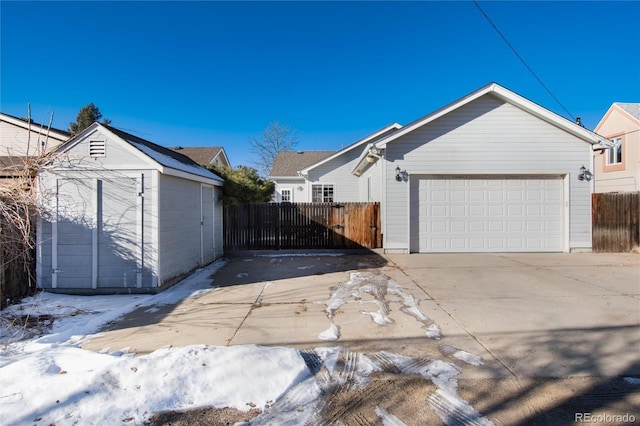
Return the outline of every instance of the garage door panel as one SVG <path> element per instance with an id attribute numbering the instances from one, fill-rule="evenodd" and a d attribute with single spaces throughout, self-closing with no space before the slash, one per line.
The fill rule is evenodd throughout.
<path id="1" fill-rule="evenodd" d="M 563 251 L 563 197 L 564 190 L 562 178 L 558 177 L 523 178 L 508 176 L 491 178 L 449 177 L 436 177 L 421 179 L 417 186 L 419 203 L 419 250 L 460 252 L 469 251 Z"/>
<path id="2" fill-rule="evenodd" d="M 465 205 L 452 205 L 450 209 L 450 213 L 451 217 L 466 217 L 467 215 L 467 206 Z"/>

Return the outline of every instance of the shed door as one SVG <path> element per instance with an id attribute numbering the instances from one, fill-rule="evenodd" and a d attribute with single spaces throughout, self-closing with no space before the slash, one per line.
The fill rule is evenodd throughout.
<path id="1" fill-rule="evenodd" d="M 136 178 L 119 177 L 108 179 L 58 179 L 56 190 L 56 217 L 53 222 L 52 237 L 52 287 L 57 288 L 90 289 L 101 287 L 140 287 L 143 255 L 142 222 L 143 200 L 140 185 L 141 180 Z"/>
<path id="2" fill-rule="evenodd" d="M 421 179 L 418 183 L 418 193 L 419 229 L 417 233 L 419 252 L 548 252 L 563 251 L 563 181 L 561 177 L 513 177 L 507 176 L 486 178 L 468 177 L 433 177 Z"/>
<path id="3" fill-rule="evenodd" d="M 52 224 L 52 287 L 57 288 L 92 289 L 92 263 L 93 241 L 96 225 L 96 203 L 95 188 L 92 180 L 58 179 L 56 183 L 56 202 L 55 217 Z"/>
<path id="4" fill-rule="evenodd" d="M 214 218 L 214 187 L 202 185 L 201 188 L 201 264 L 205 265 L 215 260 Z"/>
<path id="5" fill-rule="evenodd" d="M 105 179 L 98 182 L 99 217 L 98 236 L 98 244 L 97 287 L 139 287 L 138 279 L 141 265 L 139 265 L 140 249 L 142 243 L 138 230 L 140 216 L 138 210 L 139 201 L 138 186 L 138 180 L 134 178 L 121 177 L 116 179 Z"/>

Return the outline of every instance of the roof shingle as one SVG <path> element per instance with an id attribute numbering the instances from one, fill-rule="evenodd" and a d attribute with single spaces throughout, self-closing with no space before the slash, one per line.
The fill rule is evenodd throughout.
<path id="1" fill-rule="evenodd" d="M 210 164 L 222 148 L 220 147 L 179 147 L 169 148 L 172 150 L 186 156 L 190 158 L 197 163 L 201 165 L 206 165 Z"/>
<path id="2" fill-rule="evenodd" d="M 335 153 L 335 151 L 279 151 L 275 159 L 270 174 L 273 177 L 293 177 L 298 176 L 298 171 L 327 157 Z"/>

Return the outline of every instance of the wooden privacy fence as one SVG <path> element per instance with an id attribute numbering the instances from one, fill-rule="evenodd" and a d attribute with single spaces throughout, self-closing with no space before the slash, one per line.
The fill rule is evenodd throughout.
<path id="1" fill-rule="evenodd" d="M 381 248 L 380 203 L 255 203 L 251 204 L 224 207 L 224 251 L 245 250 L 321 249 Z"/>
<path id="2" fill-rule="evenodd" d="M 592 193 L 592 251 L 597 252 L 627 252 L 638 248 L 640 244 L 640 192 L 630 192 L 626 193 Z"/>

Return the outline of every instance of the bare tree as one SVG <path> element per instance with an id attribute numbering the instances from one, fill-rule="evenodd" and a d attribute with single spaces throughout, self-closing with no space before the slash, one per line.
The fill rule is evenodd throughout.
<path id="1" fill-rule="evenodd" d="M 298 144 L 298 138 L 296 132 L 291 129 L 290 126 L 282 124 L 276 121 L 269 124 L 262 132 L 260 138 L 253 138 L 251 141 L 252 152 L 258 155 L 258 160 L 255 162 L 256 168 L 262 176 L 267 176 L 279 151 L 291 151 Z"/>

